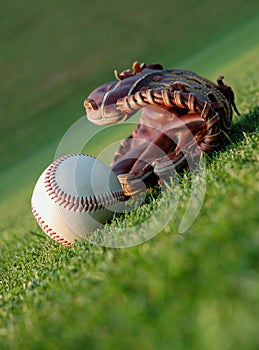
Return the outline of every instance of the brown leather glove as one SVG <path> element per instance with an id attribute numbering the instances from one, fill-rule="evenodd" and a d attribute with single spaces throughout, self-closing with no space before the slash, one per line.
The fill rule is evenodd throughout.
<path id="1" fill-rule="evenodd" d="M 219 148 L 225 135 L 229 130 L 232 118 L 232 107 L 239 114 L 235 105 L 233 92 L 231 88 L 223 83 L 223 76 L 218 77 L 216 84 L 192 72 L 180 69 L 174 70 L 164 70 L 160 64 L 140 65 L 135 61 L 132 71 L 127 70 L 119 74 L 115 70 L 115 75 L 118 81 L 106 83 L 93 91 L 84 102 L 88 119 L 92 122 L 99 125 L 105 125 L 124 121 L 141 109 L 141 116 L 138 126 L 129 137 L 122 142 L 115 156 L 111 167 L 118 177 L 126 195 L 130 196 L 140 191 L 145 187 L 151 187 L 173 175 L 175 171 L 179 172 L 185 169 L 193 168 L 203 151 L 210 152 Z"/>

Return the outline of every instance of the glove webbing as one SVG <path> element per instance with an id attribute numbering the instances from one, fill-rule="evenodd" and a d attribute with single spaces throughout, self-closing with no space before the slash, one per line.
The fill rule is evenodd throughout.
<path id="1" fill-rule="evenodd" d="M 221 132 L 221 119 L 218 112 L 213 107 L 211 103 L 202 99 L 197 95 L 191 93 L 179 91 L 171 91 L 167 89 L 160 90 L 148 89 L 143 91 L 139 91 L 132 95 L 127 96 L 117 101 L 117 108 L 123 113 L 131 113 L 140 109 L 148 105 L 153 105 L 168 109 L 177 107 L 179 108 L 183 108 L 192 112 L 200 114 L 206 123 L 207 133 L 204 139 L 200 144 L 201 149 L 205 151 L 211 151 L 219 146 L 218 137 Z M 222 106 L 218 106 L 219 110 Z"/>

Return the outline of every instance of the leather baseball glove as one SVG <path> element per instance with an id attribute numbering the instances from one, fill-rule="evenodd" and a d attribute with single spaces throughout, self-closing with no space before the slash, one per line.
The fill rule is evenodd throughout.
<path id="1" fill-rule="evenodd" d="M 132 70 L 126 70 L 121 73 L 115 72 L 116 81 L 107 83 L 94 90 L 84 102 L 88 119 L 92 122 L 99 125 L 106 125 L 124 121 L 141 109 L 141 114 L 138 126 L 129 137 L 122 141 L 111 165 L 112 169 L 117 175 L 127 196 L 136 194 L 144 188 L 156 185 L 176 172 L 181 172 L 185 169 L 192 169 L 203 152 L 210 152 L 219 148 L 222 144 L 224 137 L 229 130 L 232 118 L 232 108 L 239 114 L 235 105 L 233 92 L 231 88 L 223 83 L 223 76 L 219 76 L 216 84 L 190 71 L 178 69 L 174 70 L 164 70 L 160 64 L 140 65 L 135 61 Z"/>

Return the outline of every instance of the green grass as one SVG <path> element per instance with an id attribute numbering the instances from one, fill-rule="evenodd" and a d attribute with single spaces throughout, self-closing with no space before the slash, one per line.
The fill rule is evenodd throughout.
<path id="1" fill-rule="evenodd" d="M 258 208 L 259 178 L 258 154 L 259 102 L 258 19 L 256 2 L 239 0 L 234 3 L 225 1 L 215 4 L 211 1 L 163 2 L 130 2 L 122 12 L 120 2 L 104 3 L 69 2 L 19 3 L 9 3 L 2 6 L 0 17 L 2 29 L 0 68 L 5 82 L 1 88 L 1 121 L 0 230 L 2 239 L 0 243 L 0 349 L 122 349 L 233 349 L 237 350 L 258 349 L 259 281 L 259 217 Z M 160 201 L 153 201 L 123 218 L 119 218 L 96 236 L 107 240 L 116 232 L 115 228 L 131 227 L 151 214 L 151 226 L 172 217 L 159 234 L 144 244 L 126 249 L 103 248 L 84 241 L 66 249 L 47 237 L 40 229 L 31 215 L 30 198 L 34 184 L 40 172 L 52 161 L 60 139 L 69 126 L 83 115 L 82 101 L 92 87 L 112 78 L 112 68 L 124 69 L 135 59 L 148 62 L 159 61 L 168 67 L 181 66 L 194 70 L 215 80 L 218 74 L 225 74 L 226 82 L 234 87 L 241 116 L 235 116 L 228 144 L 212 158 L 206 158 L 206 197 L 198 217 L 187 233 L 179 234 L 178 230 L 191 194 L 192 178 L 188 175 L 164 192 Z M 96 147 L 97 139 L 84 150 L 96 155 L 113 139 L 104 133 L 104 143 Z M 178 198 L 177 210 L 172 215 L 170 204 L 173 198 Z M 137 226 L 132 232 L 135 238 L 142 233 Z M 118 129 L 116 134 L 125 132 Z M 196 176 L 201 176 L 202 168 Z"/>

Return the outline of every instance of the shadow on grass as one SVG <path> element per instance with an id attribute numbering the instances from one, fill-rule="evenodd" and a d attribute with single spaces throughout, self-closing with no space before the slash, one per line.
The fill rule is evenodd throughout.
<path id="1" fill-rule="evenodd" d="M 241 142 L 244 138 L 246 134 L 253 134 L 259 132 L 259 106 L 257 106 L 247 113 L 242 115 L 237 118 L 239 119 L 232 122 L 230 133 L 224 135 L 227 136 L 221 141 L 221 145 L 219 149 L 215 150 L 215 152 L 207 153 L 205 157 L 208 165 L 218 154 L 222 152 L 226 152 L 232 145 L 236 145 Z"/>
<path id="2" fill-rule="evenodd" d="M 232 143 L 237 143 L 244 137 L 244 133 L 258 133 L 259 131 L 259 106 L 256 106 L 255 108 L 248 113 L 240 116 L 239 120 L 235 122 L 233 122 L 229 136 L 230 139 Z"/>

